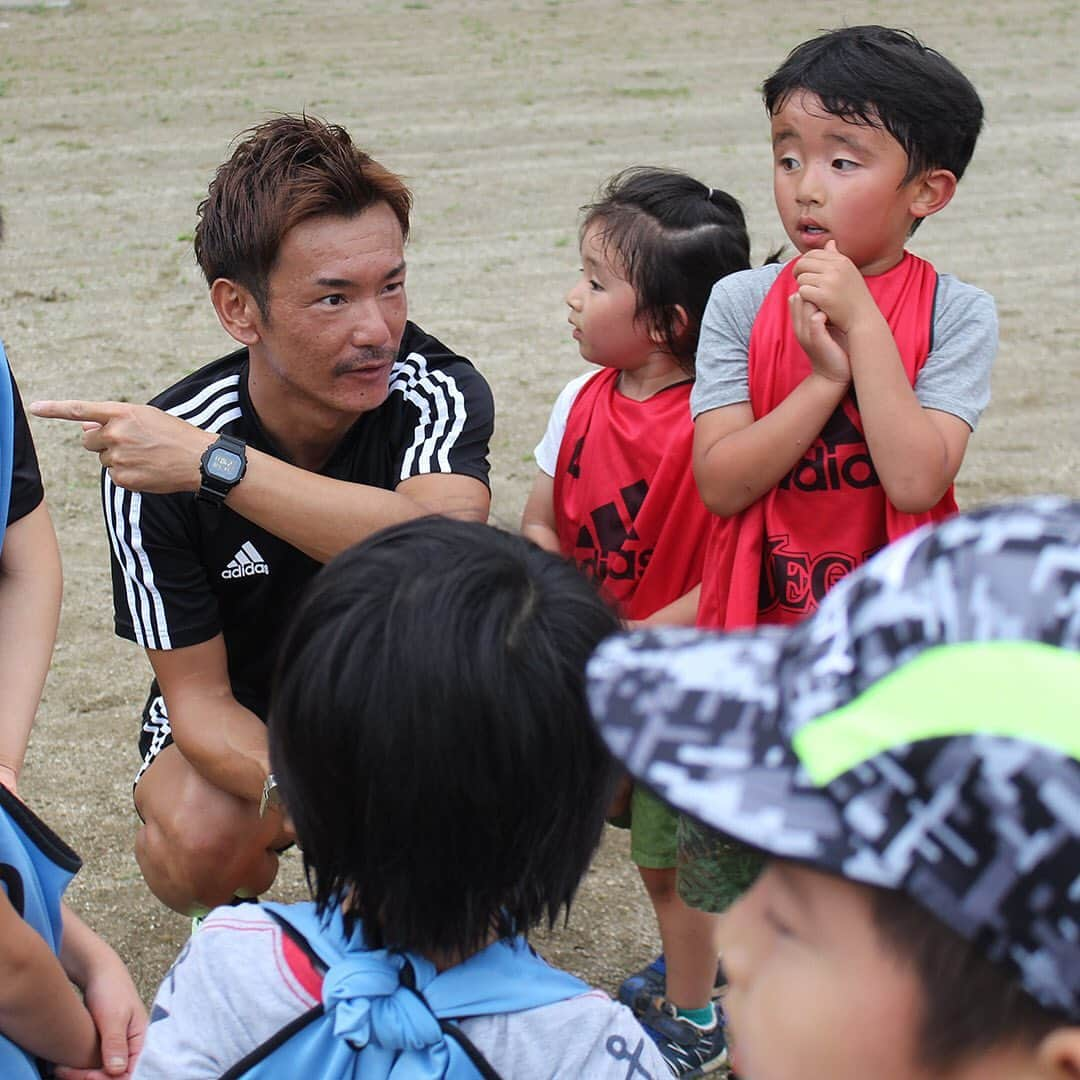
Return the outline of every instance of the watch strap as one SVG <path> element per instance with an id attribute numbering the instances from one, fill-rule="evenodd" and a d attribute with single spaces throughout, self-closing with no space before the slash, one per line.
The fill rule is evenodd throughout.
<path id="1" fill-rule="evenodd" d="M 259 805 L 259 817 L 263 818 L 269 808 L 277 809 L 281 807 L 282 803 L 280 791 L 273 773 L 269 773 L 266 777 L 264 783 Z"/>
<path id="2" fill-rule="evenodd" d="M 228 495 L 245 474 L 247 465 L 246 452 L 246 443 L 241 439 L 229 435 L 219 434 L 215 442 L 209 445 L 200 458 L 200 467 L 201 483 L 195 498 L 219 508 L 223 505 Z M 223 449 L 237 455 L 241 460 L 241 469 L 232 481 L 211 475 L 208 471 L 208 462 L 216 449 Z"/>

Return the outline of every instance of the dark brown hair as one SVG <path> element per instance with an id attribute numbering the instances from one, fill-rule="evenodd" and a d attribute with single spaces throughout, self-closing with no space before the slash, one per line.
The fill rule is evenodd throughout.
<path id="1" fill-rule="evenodd" d="M 592 225 L 599 225 L 601 242 L 635 292 L 637 300 L 636 317 L 658 336 L 687 375 L 694 375 L 699 329 L 713 284 L 724 276 L 750 267 L 750 242 L 742 209 L 736 199 L 724 191 L 710 188 L 682 171 L 640 166 L 620 171 L 605 184 L 597 201 L 581 208 L 584 215 L 579 240 Z M 688 322 L 684 329 L 676 316 L 677 305 L 684 309 Z"/>
<path id="2" fill-rule="evenodd" d="M 870 889 L 872 917 L 886 947 L 913 968 L 922 988 L 922 1013 L 915 1043 L 922 1062 L 927 1068 L 948 1069 L 998 1047 L 1013 1046 L 1032 1050 L 1054 1029 L 1071 1024 L 1067 1017 L 1044 1008 L 1022 988 L 1018 978 L 1010 978 L 1007 970 L 991 962 L 983 953 L 905 894 L 881 888 Z"/>
<path id="3" fill-rule="evenodd" d="M 408 237 L 412 196 L 404 181 L 354 145 L 346 130 L 314 116 L 281 115 L 248 130 L 227 161 L 219 167 L 199 208 L 194 240 L 195 255 L 209 285 L 221 277 L 235 282 L 250 290 L 264 318 L 269 316 L 268 281 L 287 231 L 306 219 L 323 213 L 351 217 L 382 201 L 389 205 L 400 223 L 404 240 Z"/>
<path id="4" fill-rule="evenodd" d="M 797 46 L 763 84 L 763 98 L 769 117 L 775 116 L 793 94 L 807 92 L 818 97 L 826 113 L 888 132 L 906 152 L 908 163 L 904 184 L 928 171 L 942 167 L 961 179 L 973 154 L 984 119 L 983 105 L 972 83 L 949 60 L 907 32 L 875 25 L 864 25 L 830 30 Z M 911 233 L 921 224 L 921 219 L 914 220 Z"/>

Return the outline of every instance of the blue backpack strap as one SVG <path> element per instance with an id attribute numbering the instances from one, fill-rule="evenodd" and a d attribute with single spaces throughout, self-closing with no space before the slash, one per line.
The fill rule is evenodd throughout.
<path id="1" fill-rule="evenodd" d="M 327 1079 L 360 1076 L 361 1050 L 365 1080 L 455 1077 L 497 1080 L 497 1074 L 453 1021 L 470 1017 L 515 1012 L 557 1002 L 587 992 L 587 984 L 546 964 L 523 940 L 495 943 L 461 964 L 440 973 L 424 957 L 365 947 L 361 926 L 347 938 L 339 909 L 320 917 L 311 903 L 295 905 L 263 905 L 292 938 L 325 966 L 321 1012 L 312 1010 L 273 1037 L 245 1061 L 245 1071 L 229 1071 L 229 1079 L 313 1074 Z"/>
<path id="2" fill-rule="evenodd" d="M 14 910 L 37 934 L 54 954 L 59 954 L 62 934 L 61 899 L 65 888 L 81 864 L 73 850 L 13 794 L 0 784 L 0 884 Z M 0 1076 L 5 1080 L 39 1080 L 42 1075 L 34 1057 L 0 1033 Z"/>
<path id="3" fill-rule="evenodd" d="M 0 341 L 0 548 L 1 550 L 9 511 L 12 478 L 14 445 L 14 402 L 11 375 L 2 341 Z"/>

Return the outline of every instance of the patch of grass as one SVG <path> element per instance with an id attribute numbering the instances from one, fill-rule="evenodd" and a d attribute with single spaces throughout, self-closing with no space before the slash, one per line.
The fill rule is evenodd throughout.
<path id="1" fill-rule="evenodd" d="M 689 96 L 689 89 L 684 87 L 657 86 L 659 87 L 617 87 L 613 89 L 616 96 L 639 99 L 652 100 L 678 98 L 684 98 Z"/>
<path id="2" fill-rule="evenodd" d="M 492 25 L 483 19 L 472 15 L 467 15 L 462 18 L 461 23 L 462 27 L 467 33 L 482 38 L 489 39 L 494 36 L 494 31 Z"/>

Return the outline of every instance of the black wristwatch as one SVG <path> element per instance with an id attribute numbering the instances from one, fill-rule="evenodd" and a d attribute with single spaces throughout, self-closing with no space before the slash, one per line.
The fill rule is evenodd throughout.
<path id="1" fill-rule="evenodd" d="M 246 445 L 243 440 L 226 435 L 219 435 L 216 441 L 207 448 L 200 460 L 201 484 L 195 498 L 220 508 L 230 492 L 243 477 L 247 468 Z"/>

